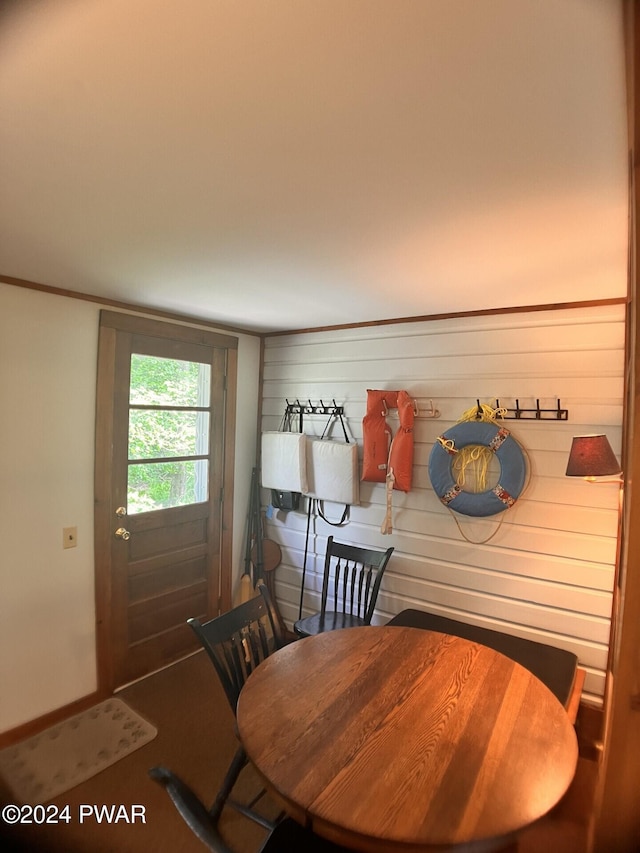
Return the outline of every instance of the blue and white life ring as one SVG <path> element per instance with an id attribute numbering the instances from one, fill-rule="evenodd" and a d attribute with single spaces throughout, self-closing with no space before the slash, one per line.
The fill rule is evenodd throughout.
<path id="1" fill-rule="evenodd" d="M 429 475 L 434 490 L 442 502 L 451 509 L 468 516 L 488 516 L 500 513 L 512 506 L 520 495 L 525 484 L 527 468 L 524 454 L 520 446 L 506 427 L 487 422 L 470 421 L 455 425 L 438 438 L 431 451 L 429 459 Z M 474 493 L 465 491 L 456 482 L 452 472 L 454 455 L 461 449 L 471 445 L 486 446 L 494 452 L 500 463 L 500 473 L 497 485 L 483 492 Z"/>

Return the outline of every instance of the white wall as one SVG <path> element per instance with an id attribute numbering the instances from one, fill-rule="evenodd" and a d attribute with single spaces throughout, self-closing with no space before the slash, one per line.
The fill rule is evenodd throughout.
<path id="1" fill-rule="evenodd" d="M 99 305 L 0 283 L 0 542 L 0 731 L 5 731 L 93 692 L 96 685 L 93 533 L 95 392 Z M 238 358 L 238 397 L 235 472 L 233 570 L 237 578 L 242 562 L 244 525 L 255 446 L 259 365 L 259 339 L 240 334 Z M 78 548 L 62 549 L 62 527 L 78 527 Z"/>
<path id="2" fill-rule="evenodd" d="M 362 483 L 362 506 L 352 509 L 350 525 L 337 534 L 353 541 L 396 547 L 395 558 L 383 585 L 378 616 L 382 621 L 405 607 L 416 606 L 575 650 L 588 671 L 586 697 L 597 701 L 602 694 L 616 538 L 616 486 L 592 486 L 563 477 L 572 434 L 605 430 L 619 455 L 621 438 L 624 314 L 622 305 L 604 308 L 525 313 L 281 336 L 266 339 L 264 428 L 278 428 L 285 397 L 336 399 L 345 404 L 350 427 L 360 442 L 367 387 L 406 388 L 423 403 L 431 397 L 443 417 L 416 422 L 415 488 L 407 495 L 394 493 L 394 533 L 387 538 L 379 533 L 385 501 L 383 486 Z M 93 540 L 93 471 L 95 380 L 99 305 L 0 284 L 0 685 L 0 731 L 5 731 L 91 693 L 96 687 Z M 539 396 L 543 405 L 558 398 L 569 411 L 569 422 L 509 422 L 532 460 L 533 477 L 529 489 L 506 518 L 497 536 L 485 546 L 469 546 L 430 488 L 426 466 L 432 442 L 479 397 L 486 402 L 497 396 L 507 403 L 519 396 L 522 406 Z M 234 581 L 243 567 L 244 531 L 255 442 L 259 356 L 258 338 L 240 335 L 234 514 Z M 284 560 L 276 575 L 280 603 L 287 622 L 296 617 L 306 518 L 301 512 L 275 518 L 268 532 L 283 544 Z M 78 526 L 78 548 L 62 550 L 62 526 Z M 327 533 L 337 532 L 318 521 L 312 543 L 321 554 Z M 492 523 L 471 522 L 480 534 Z"/>
<path id="3" fill-rule="evenodd" d="M 2 613 L 0 620 L 0 729 L 8 728 L 92 692 L 96 688 L 93 553 L 93 476 L 95 388 L 98 310 L 95 305 L 0 285 L 0 398 L 3 412 L 0 422 L 1 473 L 0 514 Z M 62 527 L 78 526 L 78 548 L 62 550 Z"/>
<path id="4" fill-rule="evenodd" d="M 270 337 L 266 339 L 263 429 L 278 429 L 285 400 L 332 400 L 344 404 L 350 428 L 361 445 L 367 388 L 406 389 L 425 408 L 431 398 L 442 416 L 436 420 L 418 418 L 415 427 L 414 487 L 409 494 L 394 492 L 394 530 L 390 536 L 381 535 L 385 496 L 383 484 L 361 483 L 361 506 L 352 508 L 349 525 L 337 531 L 318 519 L 312 527 L 310 568 L 320 570 L 327 535 L 361 544 L 396 549 L 382 584 L 377 617 L 381 622 L 405 608 L 416 607 L 575 651 L 587 672 L 584 698 L 599 704 L 603 693 L 617 536 L 617 485 L 593 485 L 563 476 L 573 434 L 606 432 L 619 459 L 623 416 L 624 305 L 612 306 L 459 318 Z M 506 421 L 530 458 L 531 482 L 517 504 L 503 515 L 480 520 L 455 515 L 441 504 L 431 487 L 427 469 L 430 450 L 437 436 L 455 423 L 477 400 L 508 405 L 555 407 L 558 399 L 569 412 L 568 421 Z M 277 572 L 278 597 L 285 620 L 292 622 L 297 616 L 306 522 L 304 511 L 275 516 L 268 533 L 282 544 L 285 559 Z M 325 419 L 307 418 L 305 432 L 321 432 Z M 486 544 L 469 544 L 456 524 L 456 517 L 468 538 L 481 542 L 500 525 L 496 535 Z M 319 589 L 319 578 L 310 577 Z"/>

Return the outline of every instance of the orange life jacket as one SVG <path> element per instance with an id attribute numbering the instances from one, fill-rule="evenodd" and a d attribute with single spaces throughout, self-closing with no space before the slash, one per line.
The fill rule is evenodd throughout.
<path id="1" fill-rule="evenodd" d="M 394 489 L 407 492 L 411 489 L 413 460 L 413 429 L 415 414 L 415 403 L 406 391 L 367 390 L 367 410 L 363 420 L 363 462 L 362 481 L 385 482 L 388 476 L 392 476 Z M 397 409 L 400 424 L 394 437 L 386 418 L 389 409 Z"/>

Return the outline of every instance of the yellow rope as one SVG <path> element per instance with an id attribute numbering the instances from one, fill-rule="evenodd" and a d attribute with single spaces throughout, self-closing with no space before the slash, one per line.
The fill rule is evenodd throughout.
<path id="1" fill-rule="evenodd" d="M 464 412 L 458 422 L 475 421 L 495 423 L 498 418 L 504 418 L 509 410 L 503 407 L 494 409 L 489 405 L 483 403 L 478 406 L 476 405 Z"/>
<path id="2" fill-rule="evenodd" d="M 487 491 L 487 472 L 493 456 L 493 451 L 488 447 L 481 445 L 470 445 L 457 451 L 452 467 L 453 472 L 455 472 L 457 485 L 462 488 L 466 485 L 467 475 L 467 469 L 471 467 L 474 477 L 473 491 L 477 493 Z M 497 418 L 504 418 L 508 410 L 502 407 L 494 409 L 487 404 L 480 404 L 465 411 L 457 423 L 473 421 L 495 423 Z"/>
<path id="3" fill-rule="evenodd" d="M 457 485 L 461 488 L 465 488 L 467 481 L 467 468 L 473 472 L 473 479 L 472 488 L 475 493 L 487 491 L 487 471 L 493 455 L 491 450 L 485 446 L 466 446 L 460 450 L 453 461 L 452 469 L 455 475 Z"/>

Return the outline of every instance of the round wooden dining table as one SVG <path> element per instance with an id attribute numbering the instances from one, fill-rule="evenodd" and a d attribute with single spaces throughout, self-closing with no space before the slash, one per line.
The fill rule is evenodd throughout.
<path id="1" fill-rule="evenodd" d="M 394 852 L 447 850 L 484 851 L 502 849 L 514 840 L 518 831 L 545 815 L 564 795 L 574 776 L 578 755 L 577 738 L 564 708 L 546 686 L 521 665 L 489 648 L 454 636 L 413 628 L 368 626 L 328 632 L 298 640 L 266 659 L 251 675 L 242 690 L 237 709 L 237 724 L 243 747 L 272 794 L 295 820 L 312 827 L 317 834 L 355 850 Z"/>

